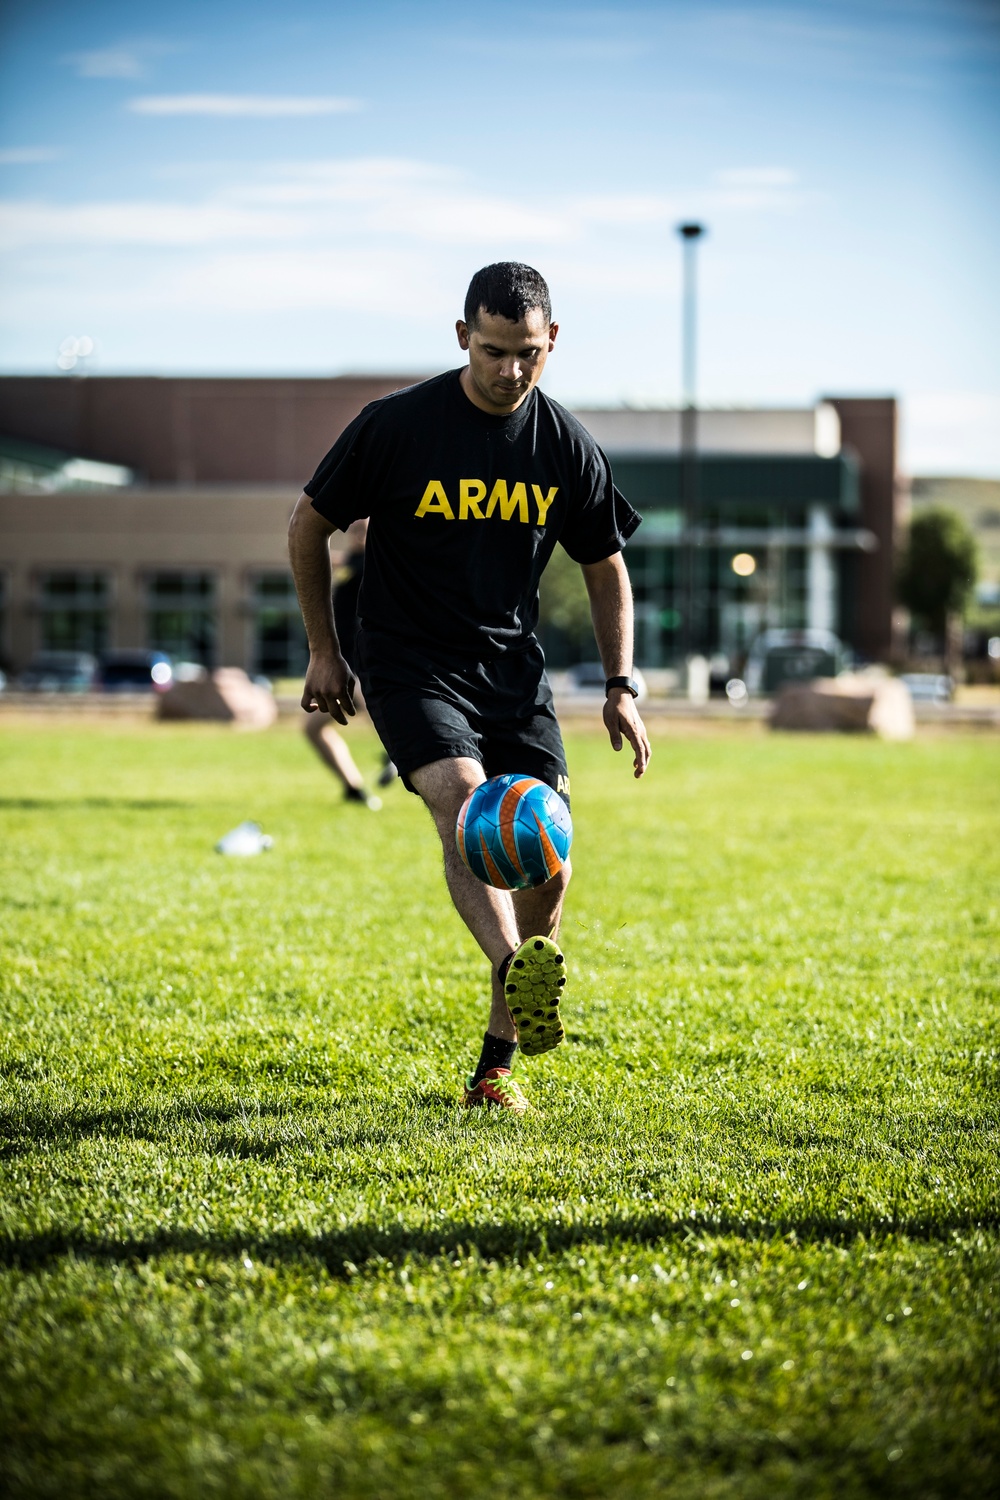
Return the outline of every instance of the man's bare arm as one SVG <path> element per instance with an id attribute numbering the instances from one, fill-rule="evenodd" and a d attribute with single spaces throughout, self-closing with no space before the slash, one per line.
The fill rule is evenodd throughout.
<path id="1" fill-rule="evenodd" d="M 596 563 L 581 566 L 588 593 L 595 636 L 606 678 L 631 675 L 633 668 L 633 610 L 630 583 L 621 552 Z M 607 694 L 603 714 L 613 750 L 621 751 L 624 736 L 634 749 L 634 776 L 639 779 L 646 770 L 651 754 L 648 736 L 631 694 L 625 689 L 613 689 Z"/>
<path id="2" fill-rule="evenodd" d="M 308 496 L 303 493 L 298 500 L 289 524 L 289 557 L 310 651 L 310 658 L 301 703 L 306 712 L 325 711 L 343 725 L 356 712 L 353 698 L 355 678 L 340 649 L 334 624 L 332 606 L 332 585 L 329 539 L 334 529 L 314 508 Z"/>

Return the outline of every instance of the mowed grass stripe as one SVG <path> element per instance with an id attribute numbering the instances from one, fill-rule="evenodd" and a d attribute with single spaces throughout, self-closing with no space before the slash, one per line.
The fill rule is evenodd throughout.
<path id="1" fill-rule="evenodd" d="M 217 729 L 97 726 L 53 734 L 7 726 L 0 740 L 2 1006 L 0 1211 L 3 1473 L 13 1495 L 387 1495 L 391 1494 L 716 1495 L 981 1495 L 996 1481 L 999 790 L 993 739 L 931 737 L 913 745 L 745 734 L 662 737 L 648 781 L 637 787 L 596 735 L 572 737 L 576 872 L 562 941 L 570 964 L 566 1047 L 517 1068 L 538 1112 L 518 1121 L 459 1111 L 458 1084 L 484 1025 L 484 963 L 449 909 L 427 814 L 397 786 L 380 816 L 343 804 L 295 733 L 237 736 Z M 275 850 L 255 861 L 222 860 L 213 842 L 247 816 L 275 835 Z M 353 728 L 360 758 L 375 764 L 376 745 Z"/>

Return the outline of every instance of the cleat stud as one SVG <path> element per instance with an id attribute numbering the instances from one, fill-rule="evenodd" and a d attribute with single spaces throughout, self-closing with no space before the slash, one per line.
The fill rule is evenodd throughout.
<path id="1" fill-rule="evenodd" d="M 523 959 L 514 959 L 513 967 L 518 969 L 522 969 L 525 967 L 525 963 Z"/>
<path id="2" fill-rule="evenodd" d="M 563 964 L 565 961 L 563 954 L 558 954 L 555 958 L 555 963 L 559 965 Z"/>
<path id="3" fill-rule="evenodd" d="M 517 992 L 517 986 L 514 984 L 508 984 L 506 987 L 506 993 L 513 994 Z"/>
<path id="4" fill-rule="evenodd" d="M 545 945 L 543 940 L 539 939 L 534 942 L 534 948 L 537 950 L 542 950 Z"/>
<path id="5" fill-rule="evenodd" d="M 566 985 L 566 981 L 565 975 L 558 980 L 558 985 L 561 987 Z"/>
<path id="6" fill-rule="evenodd" d="M 543 1012 L 541 1008 L 533 1010 L 533 1016 L 537 1017 L 542 1016 Z"/>

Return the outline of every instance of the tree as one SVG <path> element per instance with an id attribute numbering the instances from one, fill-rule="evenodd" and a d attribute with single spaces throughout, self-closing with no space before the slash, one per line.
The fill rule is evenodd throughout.
<path id="1" fill-rule="evenodd" d="M 948 635 L 949 617 L 961 616 L 967 606 L 976 580 L 978 560 L 976 539 L 964 519 L 956 512 L 943 507 L 933 507 L 918 512 L 912 519 L 907 543 L 900 557 L 897 572 L 897 595 L 901 603 L 934 634 L 944 641 Z"/>
<path id="2" fill-rule="evenodd" d="M 540 625 L 547 656 L 554 667 L 570 664 L 595 651 L 591 624 L 589 598 L 580 568 L 561 547 L 557 547 L 542 577 L 540 591 Z"/>

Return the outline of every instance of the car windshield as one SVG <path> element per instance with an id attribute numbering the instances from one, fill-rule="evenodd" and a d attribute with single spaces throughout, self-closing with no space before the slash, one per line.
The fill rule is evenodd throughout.
<path id="1" fill-rule="evenodd" d="M 139 662 L 113 662 L 105 664 L 102 670 L 102 675 L 105 682 L 149 682 L 151 675 L 151 669 L 149 663 Z"/>
<path id="2" fill-rule="evenodd" d="M 85 663 L 55 659 L 43 659 L 37 660 L 29 666 L 29 671 L 51 677 L 67 679 L 87 674 L 87 668 Z"/>

